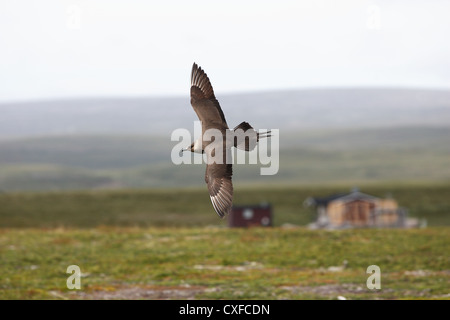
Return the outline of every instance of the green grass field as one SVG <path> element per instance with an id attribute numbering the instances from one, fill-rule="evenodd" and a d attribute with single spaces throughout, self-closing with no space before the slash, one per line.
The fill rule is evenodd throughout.
<path id="1" fill-rule="evenodd" d="M 0 231 L 1 264 L 0 299 L 249 299 L 337 299 L 338 295 L 350 299 L 449 299 L 450 277 L 448 247 L 450 237 L 448 228 L 435 228 L 408 230 L 371 230 L 313 231 L 302 228 L 289 229 L 277 228 L 230 229 L 214 227 L 207 228 L 120 228 L 103 227 L 91 229 L 4 229 Z M 369 265 L 378 265 L 381 270 L 381 289 L 369 290 L 366 285 L 367 277 L 366 270 Z M 78 265 L 82 273 L 80 290 L 69 290 L 66 285 L 67 278 L 71 275 L 66 272 L 68 265 Z M 343 261 L 347 261 L 347 267 L 342 268 Z"/>
<path id="2" fill-rule="evenodd" d="M 202 188 L 93 191 L 42 192 L 38 193 L 28 192 L 6 193 L 0 194 L 0 226 L 16 228 L 53 228 L 57 227 L 74 228 L 90 228 L 99 226 L 152 227 L 160 227 L 164 226 L 177 227 L 224 226 L 226 221 L 218 219 L 212 207 L 206 186 Z M 315 214 L 314 209 L 303 207 L 303 202 L 307 197 L 349 192 L 352 187 L 347 184 L 323 187 L 315 186 L 306 187 L 299 186 L 245 187 L 235 186 L 234 204 L 239 205 L 269 203 L 273 206 L 275 226 L 280 226 L 284 224 L 306 225 L 314 220 Z M 413 184 L 383 183 L 385 184 L 359 185 L 361 191 L 379 197 L 391 196 L 398 201 L 398 205 L 408 209 L 409 216 L 427 220 L 428 226 L 450 226 L 450 184 L 427 184 L 421 183 Z"/>
<path id="3" fill-rule="evenodd" d="M 428 227 L 423 229 L 366 229 L 333 231 L 309 230 L 304 226 L 314 219 L 313 211 L 301 205 L 306 197 L 349 191 L 348 186 L 308 187 L 236 188 L 235 193 L 235 204 L 272 203 L 275 228 L 226 229 L 226 220 L 219 219 L 212 209 L 206 188 L 195 189 L 92 191 L 0 194 L 0 299 L 336 299 L 340 296 L 350 299 L 450 299 L 450 257 L 448 253 L 450 242 L 450 185 L 406 184 L 360 185 L 361 191 L 383 198 L 388 193 L 409 210 L 409 216 L 428 219 Z M 381 270 L 381 290 L 369 290 L 366 285 L 367 277 L 366 270 L 369 265 L 378 265 Z M 66 273 L 68 265 L 78 265 L 82 273 L 80 290 L 69 290 L 65 283 L 70 274 Z"/>

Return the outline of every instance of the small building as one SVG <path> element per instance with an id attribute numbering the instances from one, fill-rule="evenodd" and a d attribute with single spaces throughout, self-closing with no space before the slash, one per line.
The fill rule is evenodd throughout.
<path id="1" fill-rule="evenodd" d="M 418 219 L 407 219 L 407 209 L 398 206 L 397 202 L 391 198 L 379 198 L 360 192 L 355 188 L 350 194 L 336 194 L 321 198 L 308 197 L 304 202 L 304 205 L 315 207 L 317 214 L 316 221 L 310 226 L 313 228 L 329 228 L 333 229 L 340 228 L 365 227 L 397 227 L 397 228 L 418 226 Z"/>
<path id="2" fill-rule="evenodd" d="M 233 206 L 231 211 L 228 217 L 228 227 L 269 227 L 273 225 L 272 209 L 270 204 L 264 203 L 259 205 Z"/>

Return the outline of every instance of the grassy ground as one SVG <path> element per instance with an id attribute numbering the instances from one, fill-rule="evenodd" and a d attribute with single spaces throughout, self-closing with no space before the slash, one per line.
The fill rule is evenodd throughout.
<path id="1" fill-rule="evenodd" d="M 1 229 L 0 234 L 0 299 L 189 299 L 337 299 L 338 295 L 350 299 L 450 299 L 450 262 L 448 252 L 450 237 L 449 228 L 434 228 L 407 230 L 374 230 L 314 231 L 301 228 L 288 229 L 278 228 L 227 229 L 218 227 L 201 228 L 123 228 L 102 227 L 91 229 Z M 367 277 L 366 270 L 369 265 L 378 265 L 381 270 L 381 290 L 369 290 L 366 285 Z M 66 281 L 69 276 L 66 272 L 68 265 L 78 265 L 82 273 L 80 290 L 69 290 L 66 286 Z"/>
<path id="2" fill-rule="evenodd" d="M 229 229 L 225 227 L 227 221 L 219 219 L 212 209 L 206 189 L 88 191 L 40 193 L 0 193 L 0 299 L 280 299 L 337 299 L 338 295 L 350 299 L 450 299 L 450 258 L 448 251 L 450 240 L 450 185 L 417 185 L 386 184 L 361 186 L 361 191 L 383 198 L 388 192 L 403 206 L 408 208 L 411 216 L 428 219 L 429 227 L 422 229 L 369 229 L 333 231 L 309 230 L 303 226 L 313 220 L 313 211 L 301 205 L 307 196 L 323 196 L 331 193 L 349 191 L 348 186 L 308 187 L 237 188 L 235 195 L 235 204 L 272 203 L 276 228 Z M 69 290 L 66 286 L 68 265 L 78 265 L 82 271 L 81 290 Z M 378 265 L 381 269 L 381 290 L 368 290 L 366 268 L 371 265 Z"/>
<path id="3" fill-rule="evenodd" d="M 164 226 L 189 227 L 216 225 L 225 225 L 226 221 L 218 219 L 212 207 L 206 186 L 202 188 L 155 190 L 142 190 L 92 191 L 35 193 L 0 193 L 0 227 L 54 228 L 59 227 L 91 228 L 101 225 L 105 226 L 158 227 Z M 315 214 L 314 209 L 303 207 L 303 201 L 310 196 L 326 196 L 330 194 L 350 191 L 350 185 L 320 187 L 316 186 L 306 187 L 291 186 L 242 188 L 236 187 L 234 201 L 235 205 L 254 204 L 267 202 L 272 204 L 275 225 L 280 226 L 286 223 L 301 225 L 305 225 L 313 221 Z M 408 209 L 410 216 L 428 220 L 428 226 L 450 226 L 450 184 L 381 184 L 360 186 L 360 191 L 379 197 L 391 196 L 398 201 L 399 205 Z"/>

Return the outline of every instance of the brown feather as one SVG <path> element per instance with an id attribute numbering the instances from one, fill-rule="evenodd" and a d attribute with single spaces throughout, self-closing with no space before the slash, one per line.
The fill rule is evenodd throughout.
<path id="1" fill-rule="evenodd" d="M 231 176 L 232 176 L 232 164 L 217 164 L 213 164 L 207 165 L 206 171 L 205 178 L 208 188 L 210 195 L 211 201 L 216 212 L 222 218 L 230 212 L 232 207 L 233 193 L 233 188 Z"/>
<path id="2" fill-rule="evenodd" d="M 200 120 L 203 123 L 211 123 L 220 124 L 224 128 L 228 128 L 225 117 L 218 101 L 214 95 L 213 89 L 207 74 L 199 67 L 194 63 L 192 68 L 191 77 L 191 104 Z"/>

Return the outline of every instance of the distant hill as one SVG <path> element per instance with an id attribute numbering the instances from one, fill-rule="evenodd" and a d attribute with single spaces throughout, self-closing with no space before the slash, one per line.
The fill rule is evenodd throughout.
<path id="1" fill-rule="evenodd" d="M 237 165 L 233 167 L 236 185 L 255 184 L 323 184 L 333 182 L 350 183 L 388 181 L 450 181 L 450 91 L 401 89 L 362 88 L 356 89 L 335 89 L 293 90 L 239 94 L 224 94 L 216 93 L 231 128 L 245 119 L 258 129 L 280 129 L 280 170 L 276 176 L 259 176 L 259 166 Z M 187 95 L 183 97 L 120 99 L 77 99 L 0 104 L 0 191 L 116 188 L 204 186 L 204 165 L 173 165 L 169 154 L 176 143 L 169 140 L 173 129 L 186 128 L 193 134 L 193 121 L 197 119 Z"/>
<path id="2" fill-rule="evenodd" d="M 255 128 L 278 128 L 284 131 L 289 130 L 339 128 L 368 128 L 417 125 L 422 126 L 448 126 L 450 122 L 450 91 L 438 90 L 420 90 L 410 89 L 357 88 L 353 89 L 333 89 L 293 90 L 236 94 L 216 94 L 221 104 L 230 126 L 234 126 L 244 120 L 249 121 Z M 167 138 L 175 128 L 186 128 L 193 132 L 193 121 L 198 119 L 191 108 L 188 93 L 183 97 L 120 99 L 85 99 L 59 100 L 0 104 L 0 138 L 73 134 L 77 135 L 94 134 L 110 134 L 121 135 L 128 134 L 141 135 L 156 134 Z"/>
<path id="3" fill-rule="evenodd" d="M 336 183 L 354 184 L 372 182 L 450 182 L 450 127 L 386 127 L 388 128 L 307 130 L 297 131 L 280 131 L 280 169 L 276 176 L 260 176 L 260 165 L 233 165 L 234 179 L 236 186 L 255 184 L 262 185 L 285 184 L 306 185 Z M 175 165 L 171 162 L 170 153 L 177 142 L 172 142 L 169 137 L 138 135 L 68 135 L 20 138 L 11 138 L 0 141 L 0 191 L 118 188 L 175 187 L 204 186 L 205 164 L 191 165 L 186 164 Z"/>

